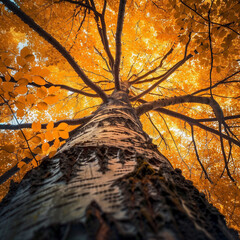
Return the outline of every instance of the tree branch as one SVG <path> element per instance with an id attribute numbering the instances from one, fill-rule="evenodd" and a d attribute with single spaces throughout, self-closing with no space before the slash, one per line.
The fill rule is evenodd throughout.
<path id="1" fill-rule="evenodd" d="M 5 182 L 16 173 L 21 169 L 19 167 L 18 169 L 18 164 L 16 164 L 16 165 L 7 171 L 2 175 L 0 177 L 0 184 L 4 183 Z M 72 137 L 78 130 L 82 125 L 73 130 L 69 132 L 69 137 Z M 32 160 L 32 159 L 25 157 L 27 158 L 22 159 L 21 161 L 25 162 L 27 164 L 31 162 Z M 54 142 L 54 139 L 53 141 L 48 142 L 51 147 Z M 62 141 L 66 139 L 59 138 L 60 141 Z M 86 120 L 85 122 L 87 121 L 87 117 L 85 120 Z M 91 114 L 89 117 L 92 116 Z M 41 146 L 42 145 L 38 146 L 41 147 Z M 89 118 L 88 120 L 90 120 Z"/>
<path id="2" fill-rule="evenodd" d="M 238 71 L 234 73 L 220 81 L 211 86 L 212 89 L 216 87 L 221 84 L 225 83 L 227 80 L 236 75 L 239 73 L 240 73 L 240 71 Z M 198 90 L 191 94 L 191 95 L 195 95 L 200 93 L 204 91 L 206 91 L 210 89 L 210 87 L 205 88 L 200 90 Z"/>
<path id="3" fill-rule="evenodd" d="M 204 104 L 211 105 L 211 99 L 207 97 L 202 97 L 189 95 L 185 95 L 185 96 L 174 97 L 161 99 L 156 101 L 148 102 L 147 102 L 136 108 L 136 111 L 139 116 L 151 110 L 156 110 L 154 109 L 159 108 L 177 104 L 189 102 L 188 103 L 192 102 L 195 103 L 200 103 Z"/>
<path id="4" fill-rule="evenodd" d="M 212 180 L 210 178 L 207 173 L 207 172 L 202 163 L 199 156 L 197 149 L 196 143 L 194 137 L 194 129 L 192 125 L 190 125 L 191 127 L 192 139 L 195 151 L 195 153 L 197 157 L 197 159 L 205 175 L 205 176 L 211 184 L 213 184 Z"/>
<path id="5" fill-rule="evenodd" d="M 88 121 L 94 116 L 92 115 L 90 115 L 85 117 L 76 119 L 68 119 L 60 120 L 54 123 L 54 127 L 56 127 L 62 123 L 67 123 L 69 125 L 78 125 L 83 124 Z M 25 128 L 30 128 L 32 127 L 32 123 L 23 123 L 25 124 L 12 125 L 4 124 L 0 124 L 0 129 L 9 130 L 19 130 Z M 48 123 L 44 123 L 46 124 L 41 124 L 41 129 L 46 129 Z"/>
<path id="6" fill-rule="evenodd" d="M 61 87 L 59 88 L 64 89 L 68 91 L 69 91 L 86 96 L 91 97 L 99 97 L 99 95 L 91 93 L 85 92 L 79 89 L 73 88 L 69 86 L 61 84 L 54 84 L 48 81 L 46 81 L 43 77 L 43 79 L 48 83 L 44 85 L 40 85 L 33 82 L 26 84 L 28 85 L 36 87 L 40 87 L 45 86 L 43 87 L 49 88 L 53 86 L 56 87 Z M 13 77 L 12 78 L 11 76 L 10 82 L 18 83 L 17 82 Z M 0 78 L 4 81 L 2 82 L 6 82 L 6 81 L 4 76 L 0 76 Z"/>
<path id="7" fill-rule="evenodd" d="M 205 18 L 199 13 L 194 9 L 181 0 L 180 1 L 180 2 L 192 11 L 194 12 L 204 20 L 208 22 L 208 19 Z M 212 24 L 217 25 L 223 27 L 225 27 L 234 32 L 238 35 L 240 35 L 240 33 L 237 32 L 237 31 L 230 27 L 229 26 L 228 24 L 224 24 L 224 25 L 219 23 L 213 22 L 211 22 Z"/>
<path id="8" fill-rule="evenodd" d="M 220 136 L 220 135 L 219 131 L 204 125 L 200 123 L 195 119 L 189 117 L 179 113 L 172 111 L 168 109 L 162 108 L 157 108 L 159 109 L 154 109 L 154 111 L 160 112 L 164 114 L 169 115 L 169 116 L 177 118 L 186 122 L 192 125 L 198 126 L 198 127 L 214 134 Z M 222 137 L 227 140 L 231 142 L 240 147 L 240 142 L 234 139 L 229 136 L 222 133 Z"/>
<path id="9" fill-rule="evenodd" d="M 157 72 L 155 71 L 162 67 L 163 63 L 163 62 L 173 51 L 173 47 L 171 47 L 171 48 L 164 56 L 161 60 L 160 64 L 155 68 L 151 70 L 143 75 L 138 77 L 132 81 L 129 81 L 129 82 L 131 85 L 138 82 L 140 80 L 146 77 L 155 72 Z"/>
<path id="10" fill-rule="evenodd" d="M 192 54 L 188 54 L 186 58 L 183 59 L 177 63 L 164 74 L 158 77 L 150 79 L 150 80 L 154 81 L 153 80 L 161 79 L 158 81 L 146 90 L 141 93 L 140 94 L 136 96 L 131 98 L 130 100 L 132 101 L 136 101 L 137 100 L 143 96 L 150 92 L 155 88 L 161 83 L 165 80 L 180 67 L 189 59 L 194 56 Z"/>
<path id="11" fill-rule="evenodd" d="M 94 10 L 95 15 L 95 19 L 97 26 L 98 31 L 101 39 L 102 44 L 107 55 L 108 56 L 109 64 L 111 68 L 112 71 L 113 69 L 114 63 L 114 59 L 111 52 L 109 45 L 107 34 L 107 29 L 105 21 L 105 15 L 106 7 L 107 3 L 106 0 L 104 2 L 103 11 L 102 9 L 102 14 L 96 11 L 96 8 L 93 0 L 90 0 L 92 5 L 92 7 Z M 101 26 L 100 28 L 99 22 L 99 18 L 101 22 Z"/>
<path id="12" fill-rule="evenodd" d="M 15 14 L 26 24 L 35 31 L 48 42 L 56 49 L 61 53 L 61 55 L 65 58 L 75 71 L 78 75 L 84 82 L 85 84 L 93 90 L 101 97 L 104 102 L 106 102 L 108 97 L 107 96 L 102 89 L 92 82 L 87 76 L 68 52 L 57 40 L 44 30 L 37 24 L 36 24 L 34 20 L 27 15 L 19 8 L 12 2 L 9 0 L 0 0 L 5 6 Z"/>
<path id="13" fill-rule="evenodd" d="M 115 87 L 116 90 L 120 90 L 119 69 L 120 67 L 121 53 L 121 45 L 122 47 L 121 38 L 122 33 L 123 25 L 125 10 L 126 0 L 120 0 L 119 6 L 118 17 L 116 35 L 116 51 L 114 67 L 114 71 Z"/>

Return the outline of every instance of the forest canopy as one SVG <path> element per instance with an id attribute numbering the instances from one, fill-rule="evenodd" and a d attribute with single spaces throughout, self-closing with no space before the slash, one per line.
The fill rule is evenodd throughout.
<path id="1" fill-rule="evenodd" d="M 140 118 L 145 132 L 151 137 L 161 153 L 166 156 L 175 168 L 180 168 L 186 178 L 190 179 L 225 216 L 230 226 L 240 231 L 240 142 L 239 138 L 240 126 L 240 47 L 240 0 L 130 0 L 126 1 L 112 0 L 39 0 L 34 1 L 18 0 L 0 0 L 0 106 L 1 112 L 0 177 L 2 198 L 6 193 L 11 181 L 19 182 L 29 170 L 39 165 L 46 156 L 53 157 L 57 151 L 81 124 L 85 123 L 99 106 L 107 100 L 114 90 L 128 88 L 130 101 Z"/>

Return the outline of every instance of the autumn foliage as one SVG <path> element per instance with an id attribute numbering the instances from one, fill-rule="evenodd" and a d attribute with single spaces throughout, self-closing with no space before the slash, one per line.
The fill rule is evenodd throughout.
<path id="1" fill-rule="evenodd" d="M 132 105 L 142 114 L 140 119 L 146 132 L 152 137 L 160 152 L 164 154 L 175 167 L 182 169 L 184 175 L 192 181 L 225 216 L 230 226 L 240 231 L 240 146 L 239 136 L 240 128 L 240 83 L 239 78 L 240 74 L 240 2 L 236 0 L 130 0 L 126 2 L 125 15 L 118 0 L 38 0 L 34 1 L 16 0 L 15 4 L 8 0 L 0 0 L 0 24 L 1 28 L 0 47 L 0 114 L 1 144 L 0 170 L 5 179 L 1 178 L 1 196 L 5 195 L 11 180 L 20 181 L 26 172 L 39 165 L 46 156 L 53 157 L 59 147 L 71 136 L 72 132 L 86 120 L 115 89 L 120 89 L 123 85 L 128 88 Z M 9 3 L 25 14 L 28 18 L 14 14 Z M 121 12 L 124 18 L 123 30 L 118 22 Z"/>

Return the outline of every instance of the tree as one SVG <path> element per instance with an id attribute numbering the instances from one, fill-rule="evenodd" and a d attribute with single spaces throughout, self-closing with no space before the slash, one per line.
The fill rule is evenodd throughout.
<path id="1" fill-rule="evenodd" d="M 9 192 L 1 204 L 1 237 L 8 239 L 71 239 L 75 237 L 103 239 L 193 239 L 237 239 L 237 233 L 227 228 L 223 217 L 182 174 L 191 178 L 196 186 L 225 214 L 231 227 L 239 230 L 239 150 L 240 142 L 238 136 L 239 102 L 239 15 L 240 5 L 238 0 L 224 1 L 157 0 L 153 1 L 59 0 L 19 1 L 1 0 L 1 60 L 0 64 L 1 78 L 0 94 L 1 114 L 1 166 L 2 170 L 1 183 L 11 181 Z M 10 179 L 15 173 L 15 181 L 23 178 L 19 185 Z"/>

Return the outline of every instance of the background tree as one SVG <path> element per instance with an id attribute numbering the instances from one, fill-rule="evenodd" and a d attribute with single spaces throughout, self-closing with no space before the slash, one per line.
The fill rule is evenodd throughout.
<path id="1" fill-rule="evenodd" d="M 68 143 L 72 141 L 72 136 L 96 115 L 96 110 L 113 99 L 122 98 L 126 104 L 129 99 L 143 125 L 144 131 L 150 135 L 161 153 L 167 157 L 173 166 L 182 169 L 183 175 L 189 178 L 226 217 L 230 226 L 239 230 L 239 150 L 240 142 L 238 137 L 239 127 L 239 14 L 240 6 L 239 1 L 136 1 L 94 1 L 90 0 L 28 1 L 15 1 L 1 0 L 1 60 L 0 64 L 1 78 L 0 94 L 1 108 L 1 171 L 2 195 L 6 193 L 11 177 L 17 182 L 31 169 L 38 166 L 42 161 L 49 164 L 49 158 L 55 159 L 69 145 L 63 145 L 70 135 Z M 115 95 L 123 90 L 129 95 L 124 97 Z M 117 151 L 118 157 L 125 156 L 121 151 Z M 108 155 L 105 150 L 99 155 Z M 136 126 L 142 125 L 135 119 Z M 104 164 L 101 171 L 107 171 Z"/>

